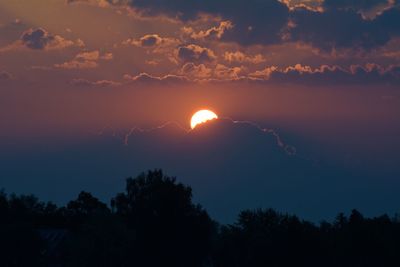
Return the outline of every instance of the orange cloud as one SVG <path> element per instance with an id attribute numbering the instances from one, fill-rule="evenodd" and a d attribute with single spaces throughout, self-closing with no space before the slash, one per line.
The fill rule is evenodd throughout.
<path id="1" fill-rule="evenodd" d="M 61 64 L 55 64 L 55 67 L 65 69 L 87 69 L 94 68 L 98 67 L 98 63 L 99 59 L 106 60 L 111 60 L 113 57 L 112 53 L 107 53 L 101 56 L 99 51 L 95 50 L 97 51 L 86 52 L 82 52 L 77 55 L 70 61 L 65 62 Z"/>
<path id="2" fill-rule="evenodd" d="M 216 78 L 225 79 L 236 79 L 240 77 L 239 75 L 243 72 L 243 69 L 240 67 L 228 67 L 224 65 L 220 64 L 217 64 L 216 68 L 215 66 L 214 74 Z"/>
<path id="3" fill-rule="evenodd" d="M 266 69 L 256 71 L 252 73 L 249 74 L 250 77 L 258 78 L 263 79 L 269 79 L 270 75 L 275 71 L 279 69 L 275 66 L 271 66 L 269 67 L 264 68 Z"/>
<path id="4" fill-rule="evenodd" d="M 220 22 L 219 26 L 213 27 L 204 31 L 195 32 L 195 30 L 191 27 L 184 27 L 182 28 L 182 32 L 187 35 L 191 38 L 196 40 L 209 38 L 213 38 L 220 39 L 225 32 L 225 31 L 233 28 L 233 25 L 231 21 L 224 21 Z"/>
<path id="5" fill-rule="evenodd" d="M 105 8 L 105 7 L 109 7 L 111 6 L 109 2 L 106 0 L 65 0 L 66 4 L 83 3 L 90 4 Z"/>
<path id="6" fill-rule="evenodd" d="M 121 44 L 126 45 L 133 45 L 139 47 L 150 49 L 154 52 L 157 53 L 164 53 L 169 51 L 170 53 L 180 42 L 180 41 L 174 38 L 162 37 L 157 34 L 149 34 L 137 39 L 132 39 L 130 38 L 126 40 Z"/>
<path id="7" fill-rule="evenodd" d="M 231 63 L 235 62 L 244 63 L 248 63 L 259 64 L 265 62 L 266 60 L 263 55 L 259 54 L 252 56 L 247 55 L 242 52 L 238 51 L 234 52 L 225 52 L 224 54 L 224 58 L 227 62 Z"/>
<path id="8" fill-rule="evenodd" d="M 113 54 L 109 52 L 107 53 L 106 53 L 100 57 L 101 59 L 106 60 L 112 60 L 113 58 Z"/>
<path id="9" fill-rule="evenodd" d="M 214 60 L 217 58 L 213 51 L 210 49 L 193 44 L 189 44 L 191 45 L 183 46 L 178 48 L 177 55 L 180 60 L 184 62 L 209 62 Z"/>
<path id="10" fill-rule="evenodd" d="M 168 75 L 158 77 L 145 73 L 141 73 L 135 76 L 132 76 L 126 73 L 123 78 L 131 82 L 146 83 L 178 83 L 187 82 L 189 81 L 186 77 L 182 76 L 168 74 Z"/>
<path id="11" fill-rule="evenodd" d="M 180 71 L 181 74 L 191 78 L 198 78 L 202 79 L 211 77 L 213 71 L 212 69 L 207 67 L 203 64 L 196 65 L 193 63 L 186 63 L 182 68 Z"/>
<path id="12" fill-rule="evenodd" d="M 292 11 L 296 9 L 301 9 L 301 8 L 316 12 L 323 12 L 324 10 L 323 3 L 324 5 L 324 0 L 277 0 L 280 2 L 284 4 Z"/>

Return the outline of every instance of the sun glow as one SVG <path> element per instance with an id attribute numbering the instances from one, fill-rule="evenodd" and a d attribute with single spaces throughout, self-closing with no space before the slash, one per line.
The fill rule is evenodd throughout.
<path id="1" fill-rule="evenodd" d="M 193 129 L 199 124 L 205 123 L 206 122 L 210 120 L 217 119 L 218 117 L 215 113 L 209 110 L 199 110 L 192 116 L 191 121 L 191 128 Z"/>

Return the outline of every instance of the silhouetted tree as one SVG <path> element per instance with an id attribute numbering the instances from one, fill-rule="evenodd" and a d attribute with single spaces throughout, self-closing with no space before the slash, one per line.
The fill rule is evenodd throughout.
<path id="1" fill-rule="evenodd" d="M 101 214 L 107 213 L 110 211 L 109 210 L 106 204 L 100 201 L 89 193 L 84 191 L 83 191 L 81 192 L 80 192 L 77 199 L 73 201 L 70 201 L 67 206 L 68 211 L 72 213 L 73 215 L 82 216 L 96 215 Z"/>
<path id="2" fill-rule="evenodd" d="M 117 214 L 123 217 L 127 220 L 129 228 L 133 230 L 135 235 L 135 251 L 132 255 L 132 261 L 136 262 L 141 266 L 201 266 L 207 258 L 211 247 L 211 240 L 214 229 L 214 224 L 206 212 L 200 206 L 192 204 L 192 192 L 191 188 L 176 182 L 176 178 L 165 176 L 160 169 L 143 173 L 135 178 L 127 178 L 126 193 L 118 194 L 113 201 Z"/>
<path id="3" fill-rule="evenodd" d="M 133 234 L 127 227 L 125 223 L 119 218 L 111 214 L 106 215 L 86 218 L 83 222 L 80 223 L 78 228 L 73 231 L 71 237 L 66 244 L 66 260 L 67 266 L 71 266 L 75 267 L 80 266 L 108 266 L 112 267 L 127 266 L 131 266 L 134 264 L 130 260 L 130 256 L 133 252 L 132 248 L 133 246 L 131 242 Z"/>
<path id="4" fill-rule="evenodd" d="M 283 214 L 271 209 L 263 210 L 248 210 L 240 213 L 236 223 L 219 227 L 210 219 L 206 211 L 192 202 L 192 188 L 177 182 L 175 178 L 166 176 L 159 170 L 145 172 L 135 178 L 128 178 L 125 192 L 119 194 L 111 200 L 112 211 L 98 199 L 87 192 L 81 192 L 75 200 L 69 202 L 66 207 L 58 207 L 50 202 L 46 203 L 39 201 L 34 195 L 8 195 L 0 190 L 0 266 L 111 266 L 115 267 L 136 266 L 140 267 L 167 266 L 259 267 L 266 266 L 284 267 L 288 266 L 327 267 L 387 267 L 398 266 L 398 253 L 400 241 L 400 220 L 398 215 L 392 218 L 386 215 L 372 218 L 365 217 L 357 210 L 352 210 L 349 216 L 340 213 L 332 223 L 323 221 L 319 225 L 304 221 L 293 215 Z"/>
<path id="5" fill-rule="evenodd" d="M 40 213 L 42 205 L 34 196 L 30 195 L 29 196 L 23 195 L 18 197 L 14 194 L 8 197 L 4 192 L 0 192 L 0 266 L 39 266 L 41 263 L 41 251 L 44 246 L 37 233 L 35 230 L 34 218 L 36 213 Z"/>
<path id="6" fill-rule="evenodd" d="M 256 267 L 261 266 L 312 266 L 313 262 L 317 261 L 319 248 L 318 229 L 310 223 L 300 221 L 296 216 L 284 215 L 280 214 L 273 210 L 269 210 L 245 211 L 240 213 L 238 220 L 236 224 L 223 227 L 221 232 L 214 258 L 215 266 L 232 267 L 252 266 Z"/>

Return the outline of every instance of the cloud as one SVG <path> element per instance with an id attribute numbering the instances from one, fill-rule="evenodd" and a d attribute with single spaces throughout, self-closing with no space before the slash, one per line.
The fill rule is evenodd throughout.
<path id="1" fill-rule="evenodd" d="M 385 71 L 387 73 L 389 73 L 394 76 L 399 78 L 400 80 L 400 65 L 392 65 L 388 67 Z"/>
<path id="2" fill-rule="evenodd" d="M 177 175 L 180 181 L 193 187 L 197 201 L 205 207 L 215 219 L 225 223 L 231 223 L 240 209 L 249 208 L 271 207 L 310 218 L 316 221 L 340 210 L 357 207 L 372 212 L 381 209 L 397 210 L 399 182 L 390 176 L 382 180 L 382 172 L 375 174 L 366 173 L 371 169 L 359 171 L 349 170 L 334 161 L 325 165 L 321 163 L 317 164 L 301 158 L 302 150 L 293 155 L 287 153 L 273 133 L 250 122 L 238 122 L 227 119 L 220 119 L 197 127 L 193 132 L 173 123 L 166 123 L 149 129 L 137 128 L 107 131 L 83 139 L 60 141 L 59 138 L 53 138 L 35 140 L 35 144 L 15 147 L 14 143 L 5 146 L 0 152 L 4 177 L 2 184 L 7 190 L 20 192 L 29 191 L 50 200 L 64 202 L 77 190 L 87 188 L 106 199 L 121 191 L 125 177 L 153 167 L 162 168 L 173 175 Z M 31 161 L 33 151 L 39 160 Z M 128 141 L 124 146 L 125 134 L 129 132 Z M 27 176 L 35 177 L 35 181 L 27 180 Z M 365 184 L 366 179 L 375 183 Z M 393 177 L 399 172 L 396 167 Z M 297 140 L 296 145 L 305 141 Z M 13 151 L 11 158 L 9 151 Z M 39 149 L 45 147 L 50 149 Z"/>
<path id="3" fill-rule="evenodd" d="M 290 40 L 308 43 L 318 48 L 328 51 L 343 49 L 363 50 L 367 51 L 381 47 L 389 42 L 394 37 L 400 35 L 400 8 L 393 8 L 385 11 L 372 20 L 365 20 L 362 15 L 351 9 L 329 9 L 322 13 L 305 10 L 299 10 L 292 12 L 291 19 L 293 26 L 289 29 Z"/>
<path id="4" fill-rule="evenodd" d="M 285 67 L 268 66 L 263 69 L 251 72 L 244 66 L 235 66 L 231 67 L 221 64 L 217 64 L 210 66 L 203 64 L 196 64 L 192 62 L 187 62 L 180 69 L 175 72 L 179 75 L 172 74 L 157 76 L 151 75 L 147 73 L 141 73 L 135 76 L 126 74 L 124 77 L 128 82 L 124 84 L 136 83 L 165 85 L 170 84 L 179 85 L 193 83 L 220 83 L 239 84 L 243 83 L 270 84 L 289 84 L 313 86 L 318 86 L 322 85 L 327 86 L 360 85 L 370 85 L 374 84 L 391 85 L 396 85 L 400 84 L 400 65 L 392 65 L 385 67 L 371 63 L 363 65 L 352 65 L 346 68 L 335 65 L 322 65 L 318 67 L 312 67 L 307 65 L 297 64 Z"/>
<path id="5" fill-rule="evenodd" d="M 237 122 L 227 119 L 221 119 L 208 124 L 198 126 L 196 130 L 190 131 L 174 123 L 167 123 L 148 129 L 135 127 L 131 129 L 119 130 L 101 130 L 101 134 L 89 136 L 85 142 L 52 143 L 52 140 L 41 141 L 40 146 L 51 147 L 56 149 L 46 149 L 39 153 L 40 160 L 33 164 L 27 155 L 31 155 L 30 146 L 26 146 L 17 152 L 15 157 L 5 157 L 7 150 L 0 150 L 0 157 L 5 160 L 5 167 L 4 172 L 8 178 L 2 183 L 10 190 L 14 190 L 16 184 L 19 191 L 30 183 L 23 179 L 28 172 L 36 176 L 40 179 L 35 181 L 35 185 L 43 184 L 42 179 L 47 181 L 47 185 L 51 188 L 56 184 L 60 185 L 69 184 L 57 193 L 60 200 L 67 199 L 70 194 L 84 185 L 89 186 L 93 191 L 108 192 L 108 194 L 116 194 L 122 184 L 125 176 L 140 170 L 133 170 L 132 166 L 139 169 L 150 164 L 170 170 L 174 163 L 180 163 L 179 171 L 183 171 L 186 175 L 182 177 L 182 182 L 189 183 L 197 193 L 198 200 L 208 201 L 203 203 L 214 213 L 219 213 L 218 219 L 230 217 L 235 217 L 238 207 L 232 204 L 236 201 L 245 201 L 244 205 L 259 205 L 255 199 L 249 198 L 243 186 L 236 185 L 236 181 L 247 180 L 246 184 L 252 185 L 251 192 L 265 191 L 260 196 L 266 196 L 262 203 L 267 203 L 271 195 L 265 192 L 273 192 L 277 187 L 273 185 L 278 181 L 285 184 L 288 179 L 294 179 L 289 175 L 292 171 L 290 167 L 295 167 L 296 172 L 301 169 L 294 164 L 298 162 L 296 155 L 289 155 L 272 132 L 259 129 L 255 125 L 245 122 Z M 230 205 L 228 210 L 214 203 L 214 208 L 210 205 L 214 197 L 221 196 L 222 191 L 225 191 L 224 198 Z M 30 187 L 31 192 L 40 195 L 46 190 L 42 185 L 35 188 Z M 12 171 L 17 162 L 26 164 L 26 168 Z M 267 176 L 252 176 L 254 168 L 261 173 L 267 170 Z M 42 170 L 46 162 L 49 166 L 44 174 Z M 51 177 L 51 173 L 60 173 L 57 178 Z M 280 195 L 275 191 L 274 197 Z M 70 168 L 71 164 L 78 168 Z M 93 174 L 93 167 L 97 171 Z M 99 151 L 108 151 L 100 154 Z M 247 159 L 242 160 L 245 154 Z M 110 164 L 114 167 L 109 169 Z"/>
<path id="6" fill-rule="evenodd" d="M 217 64 L 215 68 L 214 73 L 215 77 L 219 79 L 236 79 L 240 77 L 240 75 L 243 71 L 244 70 L 240 67 L 228 67 L 222 64 Z"/>
<path id="7" fill-rule="evenodd" d="M 250 121 L 240 121 L 234 120 L 230 118 L 220 118 L 218 119 L 203 125 L 198 125 L 195 130 L 188 130 L 176 123 L 168 122 L 160 126 L 148 129 L 144 129 L 136 127 L 130 129 L 127 133 L 120 136 L 114 132 L 113 136 L 119 137 L 123 141 L 125 145 L 129 144 L 130 138 L 135 138 L 135 133 L 147 133 L 163 129 L 167 127 L 177 127 L 179 131 L 182 131 L 182 133 L 191 134 L 197 134 L 200 132 L 210 132 L 214 131 L 219 132 L 228 131 L 235 131 L 235 129 L 248 129 L 257 131 L 267 139 L 284 153 L 290 156 L 296 156 L 296 149 L 295 147 L 284 142 L 282 137 L 276 130 L 268 128 L 264 128 L 254 122 Z"/>
<path id="8" fill-rule="evenodd" d="M 147 60 L 146 59 L 145 64 L 152 66 L 156 66 L 160 64 L 161 60 L 157 59 L 153 59 L 151 60 Z"/>
<path id="9" fill-rule="evenodd" d="M 68 40 L 64 38 L 59 35 L 55 35 L 51 34 L 42 28 L 38 28 L 34 29 L 32 28 L 22 33 L 19 41 L 17 41 L 12 44 L 2 48 L 0 48 L 0 52 L 3 52 L 17 50 L 22 48 L 26 48 L 34 50 L 54 50 L 67 48 L 72 46 L 81 47 L 85 45 L 82 40 L 79 39 L 75 41 Z"/>
<path id="10" fill-rule="evenodd" d="M 323 4 L 325 8 L 343 9 L 364 10 L 373 8 L 380 5 L 392 5 L 396 2 L 392 0 L 324 0 Z"/>
<path id="11" fill-rule="evenodd" d="M 225 52 L 224 54 L 224 58 L 227 62 L 232 63 L 247 63 L 258 64 L 262 63 L 266 61 L 265 57 L 263 55 L 259 54 L 253 56 L 247 55 L 245 53 L 238 51 L 234 52 Z"/>
<path id="12" fill-rule="evenodd" d="M 13 76 L 8 72 L 4 71 L 0 71 L 0 81 L 4 81 L 13 79 Z"/>
<path id="13" fill-rule="evenodd" d="M 131 83 L 137 83 L 152 84 L 156 83 L 157 84 L 161 84 L 175 83 L 173 84 L 181 83 L 185 83 L 189 81 L 186 77 L 182 76 L 174 75 L 171 74 L 159 77 L 155 76 L 145 73 L 140 73 L 139 75 L 133 76 L 126 74 L 124 75 L 124 79 L 128 80 Z"/>
<path id="14" fill-rule="evenodd" d="M 281 2 L 285 4 L 291 10 L 300 9 L 307 9 L 316 12 L 323 12 L 323 4 L 325 0 L 278 0 Z"/>
<path id="15" fill-rule="evenodd" d="M 101 7 L 109 7 L 111 6 L 109 2 L 106 0 L 65 0 L 65 3 L 68 4 L 83 3 L 95 5 Z"/>
<path id="16" fill-rule="evenodd" d="M 348 84 L 346 85 L 357 84 L 399 84 L 400 80 L 399 72 L 399 67 L 396 65 L 389 66 L 387 69 L 375 64 L 366 64 L 365 66 L 357 65 L 351 65 L 348 70 L 338 66 L 321 65 L 319 68 L 314 68 L 299 64 L 298 64 L 284 68 L 278 68 L 274 66 L 268 67 L 262 70 L 249 74 L 250 77 L 258 78 L 270 83 L 288 83 L 314 85 L 325 85 L 330 86 Z"/>
<path id="17" fill-rule="evenodd" d="M 126 45 L 131 45 L 143 48 L 153 52 L 154 53 L 171 53 L 178 46 L 180 42 L 178 39 L 166 37 L 161 37 L 160 35 L 156 34 L 149 34 L 143 36 L 138 39 L 132 39 L 130 38 L 126 40 L 121 44 Z"/>
<path id="18" fill-rule="evenodd" d="M 222 24 L 217 28 L 195 34 L 196 37 L 204 37 L 216 34 L 222 36 L 222 40 L 231 41 L 235 41 L 244 44 L 264 43 L 269 44 L 278 43 L 280 40 L 280 31 L 286 25 L 289 11 L 288 7 L 284 4 L 275 0 L 260 1 L 258 0 L 240 0 L 236 1 L 226 0 L 204 0 L 200 2 L 196 0 L 188 0 L 184 1 L 178 0 L 161 1 L 157 0 L 137 0 L 133 1 L 119 0 L 113 0 L 109 2 L 118 5 L 128 5 L 143 16 L 148 16 L 153 17 L 163 15 L 186 22 L 198 19 L 200 15 L 204 13 L 223 18 L 223 21 L 229 21 L 229 24 Z M 226 31 L 231 23 L 234 27 Z M 224 34 L 222 35 L 222 29 L 224 30 Z"/>
<path id="19" fill-rule="evenodd" d="M 105 80 L 94 81 L 90 81 L 85 79 L 81 79 L 81 78 L 79 79 L 73 79 L 70 83 L 71 85 L 85 87 L 110 87 L 117 86 L 121 85 L 121 83 L 113 81 Z"/>
<path id="20" fill-rule="evenodd" d="M 85 52 L 80 53 L 75 57 L 79 59 L 80 59 L 84 61 L 97 61 L 99 59 L 100 55 L 99 51 L 95 50 L 97 51 Z"/>
<path id="21" fill-rule="evenodd" d="M 108 61 L 113 59 L 113 54 L 111 53 L 105 53 L 104 55 L 100 55 L 99 51 L 95 50 L 95 51 L 86 52 L 82 52 L 78 54 L 71 60 L 60 64 L 57 64 L 53 65 L 57 68 L 68 69 L 87 69 L 96 68 L 99 66 L 98 62 L 99 60 L 103 60 Z"/>
<path id="22" fill-rule="evenodd" d="M 159 35 L 155 34 L 150 34 L 152 35 L 146 35 L 140 38 L 139 41 L 134 42 L 137 46 L 148 47 L 154 46 L 156 45 L 160 45 L 163 41 L 163 40 Z"/>
<path id="23" fill-rule="evenodd" d="M 149 47 L 153 47 L 158 46 L 166 42 L 166 39 L 164 39 L 157 34 L 149 34 L 137 39 L 132 39 L 130 38 L 123 42 L 124 45 L 134 45 L 140 47 L 145 47 L 143 48 Z"/>
<path id="24" fill-rule="evenodd" d="M 183 182 L 188 183 L 197 191 L 198 201 L 203 201 L 212 212 L 219 214 L 218 219 L 236 216 L 237 205 L 232 204 L 236 201 L 246 201 L 241 205 L 261 205 L 255 199 L 249 198 L 247 189 L 261 197 L 267 197 L 262 202 L 269 203 L 270 193 L 277 189 L 276 182 L 287 183 L 287 179 L 292 180 L 300 179 L 304 166 L 297 166 L 300 162 L 308 166 L 306 162 L 302 162 L 297 155 L 288 152 L 286 147 L 292 147 L 282 142 L 282 138 L 274 129 L 258 127 L 255 123 L 225 119 L 220 119 L 204 125 L 200 125 L 194 130 L 190 130 L 175 123 L 169 122 L 147 128 L 134 127 L 130 128 L 117 128 L 107 127 L 92 135 L 83 142 L 58 142 L 53 144 L 50 138 L 39 145 L 56 149 L 45 150 L 39 155 L 41 160 L 32 165 L 28 158 L 30 146 L 26 146 L 17 153 L 18 157 L 9 157 L 4 150 L 0 150 L 0 156 L 8 167 L 2 171 L 6 174 L 11 171 L 17 162 L 27 163 L 26 167 L 10 173 L 4 183 L 8 190 L 15 190 L 12 186 L 18 184 L 18 190 L 24 188 L 26 180 L 22 181 L 25 172 L 36 175 L 40 173 L 45 163 L 50 163 L 45 175 L 38 175 L 39 179 L 47 180 L 49 188 L 53 188 L 53 184 L 68 184 L 58 195 L 59 199 L 67 198 L 70 193 L 85 184 L 96 191 L 112 193 L 123 184 L 124 177 L 134 171 L 132 167 L 140 169 L 148 165 L 161 167 L 167 170 L 183 172 L 187 175 L 182 175 Z M 220 196 L 223 191 L 230 193 L 222 196 L 229 204 L 229 209 L 225 209 L 218 205 L 211 205 L 215 197 Z M 51 178 L 51 173 L 61 173 L 55 180 Z M 244 190 L 243 184 L 244 180 L 251 187 Z M 96 173 L 87 175 L 95 167 Z M 272 194 L 275 197 L 280 196 L 281 192 Z M 265 173 L 265 175 L 252 175 L 256 173 Z M 71 169 L 71 165 L 80 167 Z M 43 184 L 36 180 L 34 184 Z M 43 194 L 32 189 L 34 193 Z M 73 173 L 76 179 L 71 179 Z M 44 190 L 42 185 L 38 190 Z M 100 154 L 99 151 L 108 151 Z M 110 169 L 110 164 L 115 167 Z"/>
<path id="25" fill-rule="evenodd" d="M 217 39 L 221 39 L 221 38 L 225 32 L 226 31 L 231 29 L 234 27 L 231 21 L 221 21 L 219 25 L 220 26 L 213 27 L 209 29 L 205 30 L 200 30 L 202 31 L 197 32 L 191 27 L 184 27 L 182 28 L 182 32 L 186 35 L 195 40 L 202 40 L 212 38 Z"/>
<path id="26" fill-rule="evenodd" d="M 324 8 L 327 9 L 351 10 L 355 11 L 363 15 L 364 18 L 369 19 L 373 19 L 377 16 L 381 14 L 385 11 L 395 6 L 397 0 L 325 0 L 323 4 Z"/>
<path id="27" fill-rule="evenodd" d="M 345 68 L 335 65 L 322 65 L 316 68 L 306 65 L 298 64 L 281 68 L 276 66 L 268 66 L 263 69 L 252 72 L 248 72 L 246 68 L 242 66 L 237 66 L 231 67 L 221 64 L 217 64 L 213 67 L 209 67 L 203 64 L 185 63 L 178 72 L 179 75 L 154 76 L 144 73 L 135 76 L 125 75 L 125 79 L 132 82 L 153 83 L 163 84 L 170 83 L 176 84 L 193 83 L 199 82 L 204 83 L 239 83 L 276 84 L 291 84 L 313 86 L 317 86 L 322 85 L 326 86 L 363 85 L 380 84 L 385 85 L 396 85 L 400 84 L 400 65 L 391 65 L 386 68 L 376 64 L 354 65 Z"/>
<path id="28" fill-rule="evenodd" d="M 34 49 L 43 49 L 51 43 L 55 43 L 55 37 L 49 34 L 44 30 L 40 28 L 35 30 L 31 29 L 26 32 L 21 36 L 21 40 L 23 44 L 29 48 Z M 64 45 L 71 45 L 73 44 L 68 42 Z M 61 44 L 63 43 L 62 41 Z"/>
<path id="29" fill-rule="evenodd" d="M 310 44 L 317 48 L 330 52 L 343 49 L 370 50 L 381 47 L 387 43 L 394 37 L 400 35 L 400 19 L 399 2 L 395 0 L 270 0 L 263 1 L 253 0 L 242 0 L 234 1 L 222 0 L 218 1 L 210 0 L 204 0 L 200 3 L 195 0 L 188 0 L 183 2 L 179 0 L 162 1 L 156 0 L 108 0 L 109 5 L 122 5 L 131 7 L 134 12 L 147 17 L 167 16 L 173 19 L 185 22 L 192 22 L 208 16 L 212 22 L 219 21 L 219 25 L 203 30 L 196 30 L 189 26 L 183 27 L 182 32 L 193 40 L 219 39 L 226 42 L 235 42 L 242 45 L 271 45 L 294 41 Z M 156 35 L 148 35 L 148 42 L 160 42 Z M 291 28 L 287 25 L 296 25 Z"/>
<path id="30" fill-rule="evenodd" d="M 27 47 L 31 49 L 41 50 L 46 49 L 61 49 L 75 45 L 81 46 L 82 43 L 64 39 L 64 38 L 58 35 L 53 35 L 41 28 L 36 29 L 30 29 L 22 34 L 21 39 L 22 44 Z"/>
<path id="31" fill-rule="evenodd" d="M 315 47 L 328 51 L 343 49 L 370 50 L 383 46 L 395 36 L 400 36 L 400 8 L 396 0 L 328 0 L 324 2 L 320 0 L 268 0 L 264 1 L 252 0 L 242 0 L 234 1 L 222 0 L 218 1 L 212 0 L 206 0 L 199 2 L 195 0 L 182 1 L 178 0 L 163 1 L 155 0 L 137 0 L 133 1 L 119 0 L 113 0 L 112 3 L 128 5 L 144 16 L 166 16 L 186 22 L 198 20 L 202 14 L 209 14 L 213 20 L 220 18 L 220 26 L 197 32 L 190 27 L 183 28 L 183 32 L 195 39 L 206 39 L 210 36 L 215 36 L 226 42 L 235 42 L 242 45 L 271 45 L 294 41 L 311 44 Z"/>
<path id="32" fill-rule="evenodd" d="M 260 78 L 260 79 L 264 79 L 268 80 L 270 77 L 271 73 L 279 69 L 275 66 L 270 66 L 260 70 L 256 71 L 249 74 L 249 77 Z"/>
<path id="33" fill-rule="evenodd" d="M 196 65 L 193 63 L 186 63 L 182 68 L 180 71 L 181 74 L 189 78 L 194 79 L 198 78 L 201 79 L 210 78 L 212 75 L 213 71 L 212 69 L 207 67 L 203 64 Z"/>
<path id="34" fill-rule="evenodd" d="M 193 44 L 189 44 L 191 45 L 183 46 L 178 48 L 177 55 L 179 59 L 180 60 L 184 62 L 192 62 L 199 63 L 210 62 L 216 59 L 216 56 L 212 50 Z"/>
<path id="35" fill-rule="evenodd" d="M 100 59 L 105 60 L 109 61 L 107 60 L 112 60 L 114 57 L 112 53 L 110 52 L 108 52 L 106 53 L 100 57 Z"/>

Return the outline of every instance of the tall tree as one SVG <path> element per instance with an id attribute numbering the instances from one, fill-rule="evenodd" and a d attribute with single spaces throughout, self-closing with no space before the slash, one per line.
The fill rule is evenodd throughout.
<path id="1" fill-rule="evenodd" d="M 207 258 L 211 244 L 211 239 L 214 228 L 214 224 L 206 212 L 199 206 L 192 203 L 192 188 L 176 182 L 175 178 L 164 175 L 161 169 L 144 173 L 135 178 L 127 178 L 126 192 L 118 195 L 112 200 L 117 213 L 127 219 L 130 228 L 135 232 L 136 250 L 135 260 L 146 266 L 201 266 Z"/>

